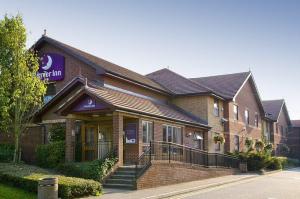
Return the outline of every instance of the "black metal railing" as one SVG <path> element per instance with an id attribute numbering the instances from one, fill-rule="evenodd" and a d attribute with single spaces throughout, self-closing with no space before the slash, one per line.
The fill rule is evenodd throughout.
<path id="1" fill-rule="evenodd" d="M 142 175 L 151 165 L 152 155 L 152 144 L 151 141 L 149 147 L 145 148 L 145 150 L 138 158 L 135 165 L 135 174 L 136 179 Z"/>
<path id="2" fill-rule="evenodd" d="M 207 167 L 218 167 L 235 168 L 239 168 L 239 159 L 233 156 L 228 155 L 219 153 L 211 153 L 198 149 L 178 144 L 168 142 L 154 141 L 156 142 L 151 142 L 149 147 L 138 159 L 136 163 L 136 172 L 138 178 L 151 164 L 151 160 L 162 161 L 166 161 L 169 163 L 174 162 L 178 162 L 185 163 Z"/>
<path id="3" fill-rule="evenodd" d="M 102 141 L 100 140 L 96 142 L 77 142 L 75 148 L 75 155 L 76 161 L 84 161 L 89 160 L 87 161 L 98 159 L 103 159 L 113 152 L 112 147 L 112 141 Z"/>

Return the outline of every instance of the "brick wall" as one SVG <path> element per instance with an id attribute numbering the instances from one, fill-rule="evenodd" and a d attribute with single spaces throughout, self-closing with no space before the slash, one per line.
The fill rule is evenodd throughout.
<path id="1" fill-rule="evenodd" d="M 173 99 L 172 98 L 172 103 L 173 103 L 179 107 L 195 115 L 196 116 L 201 118 L 207 121 L 208 119 L 208 96 L 180 96 L 182 97 L 177 97 Z"/>
<path id="2" fill-rule="evenodd" d="M 228 135 L 226 135 L 227 139 L 226 145 L 226 149 L 232 152 L 234 151 L 234 137 L 235 135 L 239 136 L 239 145 L 240 151 L 246 148 L 244 145 L 246 137 L 254 139 L 261 139 L 262 133 L 262 124 L 261 111 L 256 98 L 251 84 L 249 80 L 244 85 L 237 96 L 234 102 L 229 102 L 227 106 L 228 106 L 228 117 L 229 123 Z M 238 105 L 238 120 L 234 120 L 233 105 Z M 249 125 L 246 125 L 245 116 L 245 109 L 249 110 Z M 258 127 L 255 126 L 255 116 L 256 112 L 258 115 Z"/>
<path id="3" fill-rule="evenodd" d="M 288 140 L 287 142 L 290 149 L 290 152 L 289 157 L 296 158 L 300 159 L 300 127 L 293 127 L 289 133 L 288 136 Z"/>
<path id="4" fill-rule="evenodd" d="M 43 127 L 39 126 L 34 126 L 36 127 L 31 127 L 27 129 L 26 133 L 21 134 L 20 144 L 22 153 L 21 156 L 22 160 L 26 162 L 31 164 L 36 162 L 36 150 L 37 146 L 44 143 L 44 140 Z M 14 144 L 14 139 L 12 134 L 6 133 L 0 133 L 0 143 L 10 143 Z"/>
<path id="5" fill-rule="evenodd" d="M 238 172 L 237 170 L 221 168 L 206 168 L 198 166 L 192 166 L 187 164 L 177 163 L 165 164 L 167 163 L 157 163 L 153 162 L 149 169 L 137 180 L 137 189 L 141 189 L 160 186 L 173 184 L 191 181 L 200 180 L 215 177 L 234 174 Z"/>
<path id="6" fill-rule="evenodd" d="M 289 126 L 288 121 L 288 119 L 285 111 L 286 111 L 284 106 L 283 108 L 279 115 L 278 120 L 275 124 L 274 122 L 274 138 L 273 136 L 274 142 L 274 146 L 275 154 L 278 155 L 282 155 L 280 149 L 280 144 L 287 144 L 288 126 Z"/>

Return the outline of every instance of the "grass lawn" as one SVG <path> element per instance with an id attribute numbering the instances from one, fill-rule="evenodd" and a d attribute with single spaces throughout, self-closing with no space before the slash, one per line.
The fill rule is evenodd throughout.
<path id="1" fill-rule="evenodd" d="M 21 189 L 16 188 L 2 184 L 0 184 L 0 198 L 3 199 L 35 199 L 37 198 L 36 194 L 29 192 L 27 192 Z"/>

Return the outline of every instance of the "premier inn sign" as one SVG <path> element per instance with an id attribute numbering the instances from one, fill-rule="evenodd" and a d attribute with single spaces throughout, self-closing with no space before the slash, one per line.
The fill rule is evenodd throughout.
<path id="1" fill-rule="evenodd" d="M 65 61 L 64 57 L 58 54 L 51 53 L 47 53 L 42 56 L 40 60 L 40 64 L 39 69 L 37 73 L 37 76 L 42 80 L 55 81 L 59 81 L 64 79 L 65 71 Z"/>

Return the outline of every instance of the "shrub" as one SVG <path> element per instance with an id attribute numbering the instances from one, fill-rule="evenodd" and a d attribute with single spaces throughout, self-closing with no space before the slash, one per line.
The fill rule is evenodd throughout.
<path id="1" fill-rule="evenodd" d="M 68 163 L 64 163 L 59 165 L 57 169 L 59 172 L 67 176 L 82 177 L 80 178 L 92 179 L 98 181 L 102 181 L 102 180 L 113 166 L 114 166 L 118 159 L 113 157 L 109 157 L 102 160 L 96 160 L 89 162 Z"/>
<path id="2" fill-rule="evenodd" d="M 289 158 L 287 159 L 288 163 L 287 162 L 288 166 L 294 167 L 299 166 L 300 166 L 300 160 L 298 159 Z"/>
<path id="3" fill-rule="evenodd" d="M 100 195 L 102 188 L 100 183 L 92 180 L 88 180 L 84 179 L 69 177 L 62 176 L 41 168 L 24 164 L 20 165 L 5 163 L 0 163 L 0 182 L 6 184 L 12 185 L 23 189 L 29 191 L 33 192 L 37 192 L 38 180 L 41 178 L 52 176 L 58 177 L 58 184 L 59 188 L 58 191 L 59 197 L 68 199 L 71 198 L 87 196 L 92 195 Z"/>
<path id="4" fill-rule="evenodd" d="M 270 161 L 270 156 L 267 155 L 263 153 L 250 153 L 247 158 L 247 166 L 249 171 L 256 171 L 267 167 L 268 165 L 269 159 Z"/>
<path id="5" fill-rule="evenodd" d="M 59 123 L 57 124 L 52 124 L 54 125 L 50 128 L 49 132 L 50 130 L 50 142 L 64 141 L 65 139 L 66 128 L 65 124 Z"/>
<path id="6" fill-rule="evenodd" d="M 41 145 L 40 144 L 37 148 L 37 164 L 42 167 L 49 168 L 54 168 L 59 164 L 63 162 L 64 162 L 65 154 L 65 146 L 64 141 L 57 141 L 59 142 L 54 142 L 49 144 Z"/>
<path id="7" fill-rule="evenodd" d="M 283 168 L 282 163 L 280 159 L 276 157 L 271 157 L 270 162 L 269 160 L 268 167 L 266 168 L 274 170 L 281 169 Z"/>
<path id="8" fill-rule="evenodd" d="M 9 162 L 13 160 L 14 150 L 14 145 L 12 144 L 0 144 L 0 162 Z"/>

